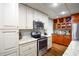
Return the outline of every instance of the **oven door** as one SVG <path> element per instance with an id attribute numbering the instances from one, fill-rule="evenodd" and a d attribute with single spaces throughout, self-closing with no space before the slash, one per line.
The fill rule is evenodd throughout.
<path id="1" fill-rule="evenodd" d="M 38 40 L 38 49 L 37 47 L 38 51 L 37 49 L 37 54 L 41 56 L 42 55 L 46 53 L 47 49 L 47 38 L 40 38 L 42 39 Z"/>

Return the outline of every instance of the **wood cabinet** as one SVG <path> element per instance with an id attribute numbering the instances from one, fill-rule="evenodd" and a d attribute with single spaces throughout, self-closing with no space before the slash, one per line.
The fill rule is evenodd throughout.
<path id="1" fill-rule="evenodd" d="M 54 24 L 54 29 L 65 30 L 71 30 L 71 16 L 62 18 L 55 19 L 53 20 Z"/>
<path id="2" fill-rule="evenodd" d="M 18 37 L 17 30 L 2 30 L 0 33 L 1 36 L 0 39 L 1 37 L 0 42 L 1 42 L 0 45 L 0 50 L 1 54 L 0 55 L 6 55 L 13 54 L 15 52 L 17 56 L 18 52 L 17 53 L 18 45 Z"/>
<path id="3" fill-rule="evenodd" d="M 63 36 L 61 35 L 53 35 L 52 39 L 53 37 L 53 42 L 57 43 L 62 44 Z"/>
<path id="4" fill-rule="evenodd" d="M 71 36 L 64 36 L 63 40 L 63 44 L 67 46 L 70 44 L 71 40 L 71 37 L 70 39 Z"/>
<path id="5" fill-rule="evenodd" d="M 20 45 L 20 56 L 37 56 L 37 41 L 32 41 L 34 42 L 31 42 Z"/>
<path id="6" fill-rule="evenodd" d="M 73 23 L 78 23 L 79 25 L 79 13 L 75 14 L 72 15 L 72 19 Z"/>
<path id="7" fill-rule="evenodd" d="M 58 18 L 58 19 L 55 19 L 53 20 L 54 24 L 53 25 L 54 25 L 54 27 L 53 26 L 55 32 L 54 32 L 52 39 L 53 39 L 53 42 L 58 43 L 58 44 L 62 44 L 62 45 L 68 46 L 72 39 L 71 39 L 71 34 L 72 34 L 72 23 L 71 23 L 71 19 L 72 19 L 71 16 L 68 16 L 68 17 Z M 63 32 L 64 34 L 62 34 Z M 60 32 L 61 32 L 61 33 Z M 60 34 L 59 34 L 60 33 Z"/>
<path id="8" fill-rule="evenodd" d="M 67 46 L 68 46 L 71 41 L 71 36 L 59 35 L 57 35 L 53 34 L 52 38 L 52 42 L 60 44 Z"/>
<path id="9" fill-rule="evenodd" d="M 52 42 L 55 42 L 56 43 L 58 38 L 56 37 L 58 36 L 53 34 L 52 37 Z"/>

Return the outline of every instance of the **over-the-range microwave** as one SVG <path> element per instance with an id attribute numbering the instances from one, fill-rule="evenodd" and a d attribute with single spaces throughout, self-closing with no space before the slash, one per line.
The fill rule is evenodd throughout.
<path id="1" fill-rule="evenodd" d="M 37 29 L 40 30 L 40 29 L 44 29 L 44 23 L 40 21 L 37 21 L 33 20 L 33 29 Z"/>

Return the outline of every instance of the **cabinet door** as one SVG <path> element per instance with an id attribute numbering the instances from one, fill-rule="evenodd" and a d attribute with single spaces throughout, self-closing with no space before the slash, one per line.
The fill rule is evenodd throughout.
<path id="1" fill-rule="evenodd" d="M 22 28 L 20 29 L 24 28 L 23 29 L 27 27 L 26 26 L 27 14 L 26 15 L 27 11 L 27 7 L 21 4 L 19 4 L 19 28 Z M 29 17 L 30 17 L 30 16 L 29 15 Z"/>
<path id="2" fill-rule="evenodd" d="M 52 46 L 52 37 L 50 37 L 52 36 L 48 37 L 48 48 L 49 50 Z"/>
<path id="3" fill-rule="evenodd" d="M 57 38 L 57 43 L 62 44 L 63 44 L 63 35 L 59 35 L 57 36 L 58 40 Z"/>
<path id="4" fill-rule="evenodd" d="M 17 56 L 17 53 L 15 52 L 7 55 L 4 56 Z"/>
<path id="5" fill-rule="evenodd" d="M 17 46 L 17 39 L 18 41 L 17 31 L 16 30 L 14 31 L 3 31 L 3 44 L 4 42 L 3 47 L 4 51 L 12 48 L 16 48 Z"/>
<path id="6" fill-rule="evenodd" d="M 53 35 L 52 38 L 52 42 L 56 43 L 57 41 L 57 35 Z"/>
<path id="7" fill-rule="evenodd" d="M 40 21 L 40 12 L 36 10 L 34 10 L 34 20 L 39 21 Z"/>
<path id="8" fill-rule="evenodd" d="M 18 3 L 4 3 L 3 6 L 3 14 L 4 24 L 4 28 L 8 27 L 12 27 L 17 28 L 18 24 Z"/>
<path id="9" fill-rule="evenodd" d="M 0 57 L 2 55 L 3 47 L 3 34 L 1 30 L 0 31 Z"/>
<path id="10" fill-rule="evenodd" d="M 4 4 L 0 3 L 0 30 L 2 28 L 3 24 L 3 17 L 2 19 L 3 13 L 3 5 Z"/>
<path id="11" fill-rule="evenodd" d="M 30 42 L 25 44 L 20 45 L 20 55 L 23 56 L 36 56 L 37 54 L 37 41 L 32 41 L 34 42 Z"/>
<path id="12" fill-rule="evenodd" d="M 42 14 L 44 13 L 38 12 L 39 21 L 43 22 L 44 24 Z"/>
<path id="13" fill-rule="evenodd" d="M 72 15 L 72 19 L 73 23 L 75 23 L 79 24 L 79 13 L 77 14 Z"/>
<path id="14" fill-rule="evenodd" d="M 48 27 L 47 28 L 48 24 L 48 19 L 47 15 L 43 14 L 42 16 L 42 20 L 44 24 L 44 28 L 47 29 Z"/>
<path id="15" fill-rule="evenodd" d="M 27 29 L 33 29 L 33 18 L 34 14 L 33 16 L 34 10 L 31 8 L 27 7 Z"/>
<path id="16" fill-rule="evenodd" d="M 63 43 L 64 45 L 68 46 L 71 41 L 70 36 L 64 36 Z"/>
<path id="17" fill-rule="evenodd" d="M 54 42 L 59 44 L 63 44 L 63 36 L 61 35 L 54 35 L 53 38 L 54 36 L 53 40 Z"/>

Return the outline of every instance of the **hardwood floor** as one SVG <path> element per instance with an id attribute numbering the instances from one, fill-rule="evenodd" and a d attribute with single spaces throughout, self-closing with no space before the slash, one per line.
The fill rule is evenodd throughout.
<path id="1" fill-rule="evenodd" d="M 43 55 L 46 56 L 62 56 L 65 51 L 67 47 L 59 44 L 53 43 L 52 48 L 48 50 L 49 51 L 45 54 Z"/>

